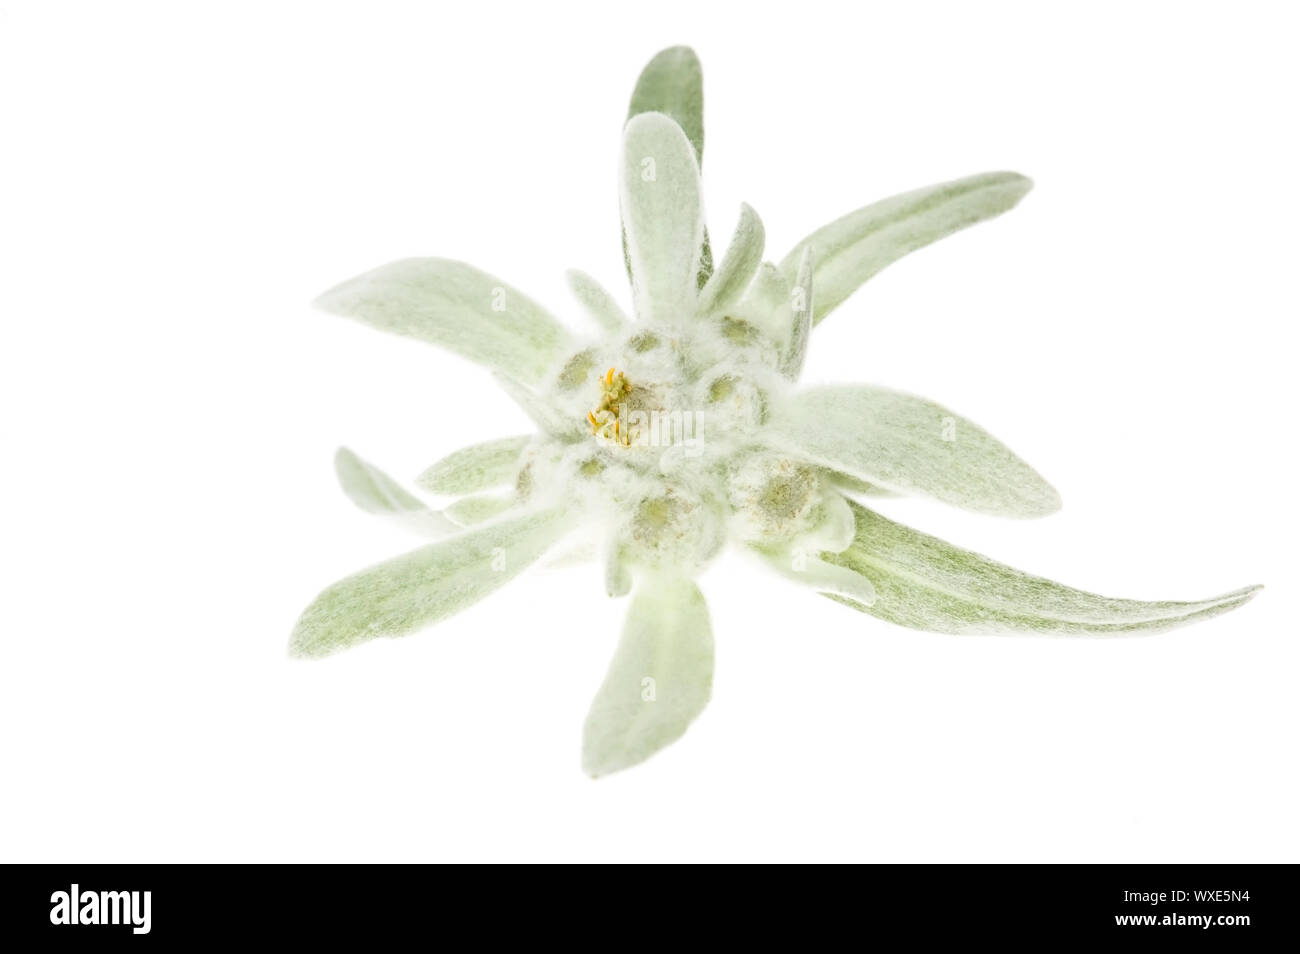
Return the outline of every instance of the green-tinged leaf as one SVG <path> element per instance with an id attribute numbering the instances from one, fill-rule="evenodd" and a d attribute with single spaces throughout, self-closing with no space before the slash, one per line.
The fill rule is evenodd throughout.
<path id="1" fill-rule="evenodd" d="M 876 273 L 903 256 L 963 228 L 998 215 L 1014 207 L 1032 186 L 1032 180 L 1013 172 L 996 172 L 977 175 L 894 196 L 852 212 L 805 237 L 783 260 L 780 267 L 791 280 L 795 276 L 804 248 L 814 246 L 818 257 L 813 277 L 818 299 L 813 317 L 815 325 Z"/>
<path id="2" fill-rule="evenodd" d="M 588 774 L 597 777 L 638 764 L 680 737 L 710 700 L 714 663 L 713 639 L 706 604 L 697 586 L 686 578 L 650 577 L 642 581 L 629 606 L 625 628 L 605 680 L 595 698 L 584 726 L 583 764 Z"/>
<path id="3" fill-rule="evenodd" d="M 520 456 L 533 438 L 529 434 L 484 442 L 461 449 L 434 463 L 416 478 L 416 484 L 430 492 L 447 495 L 462 495 L 509 484 L 516 478 Z"/>
<path id="4" fill-rule="evenodd" d="M 698 163 L 702 161 L 704 135 L 703 124 L 703 89 L 701 64 L 693 50 L 685 45 L 663 49 L 651 59 L 640 75 L 631 97 L 628 115 L 628 121 L 642 113 L 655 112 L 666 114 L 681 127 L 691 144 Z"/>
<path id="5" fill-rule="evenodd" d="M 843 601 L 880 618 L 914 629 L 959 634 L 996 633 L 1034 633 L 1076 635 L 1122 635 L 1158 632 L 1222 614 L 1249 601 L 1261 587 L 1247 587 L 1211 599 L 1191 602 L 1143 601 L 1103 597 L 1033 576 L 894 522 L 856 504 L 857 531 L 854 544 L 843 553 L 824 558 L 873 581 L 878 599 L 869 607 Z"/>
<path id="6" fill-rule="evenodd" d="M 742 204 L 740 217 L 735 233 L 722 261 L 700 293 L 697 309 L 700 315 L 721 314 L 738 301 L 753 278 L 761 263 L 765 244 L 765 233 L 763 225 L 756 212 L 748 204 Z"/>
<path id="7" fill-rule="evenodd" d="M 566 515 L 561 509 L 530 512 L 466 531 L 356 573 L 328 587 L 308 606 L 296 624 L 289 644 L 292 656 L 322 657 L 377 637 L 403 636 L 443 619 L 485 597 L 530 565 L 560 536 L 566 526 Z"/>
<path id="8" fill-rule="evenodd" d="M 711 278 L 714 268 L 713 256 L 708 228 L 706 224 L 702 228 L 702 239 L 699 264 L 696 276 L 696 291 L 702 290 Z"/>
<path id="9" fill-rule="evenodd" d="M 680 127 L 662 113 L 643 113 L 632 118 L 625 127 L 621 195 L 621 205 L 637 318 L 665 325 L 682 324 L 694 315 L 698 290 L 697 277 L 703 233 L 703 212 L 698 165 L 691 147 Z"/>
<path id="10" fill-rule="evenodd" d="M 315 303 L 325 311 L 362 321 L 381 330 L 422 340 L 448 349 L 484 365 L 530 383 L 539 383 L 550 366 L 568 346 L 569 336 L 562 326 L 537 303 L 493 276 L 461 262 L 438 258 L 414 258 L 397 261 L 360 275 L 324 293 Z"/>
<path id="11" fill-rule="evenodd" d="M 776 447 L 818 465 L 890 490 L 926 495 L 967 510 L 1003 516 L 1038 517 L 1057 511 L 1061 505 L 1058 494 L 1039 474 L 989 433 L 938 404 L 907 394 L 868 385 L 843 385 L 805 390 L 773 408 L 770 442 Z"/>
<path id="12" fill-rule="evenodd" d="M 593 319 L 606 331 L 613 334 L 621 333 L 629 324 L 629 320 L 611 293 L 592 277 L 579 270 L 571 269 L 566 274 L 570 290 L 574 296 Z"/>
<path id="13" fill-rule="evenodd" d="M 485 495 L 466 496 L 445 507 L 444 514 L 461 527 L 470 526 L 488 521 L 497 517 L 516 505 L 517 501 L 512 494 Z"/>
<path id="14" fill-rule="evenodd" d="M 363 459 L 347 448 L 339 447 L 334 458 L 336 475 L 344 492 L 359 508 L 368 513 L 384 516 L 408 528 L 429 536 L 442 536 L 456 531 L 458 526 L 442 514 L 434 510 L 408 492 L 389 476 Z"/>
<path id="15" fill-rule="evenodd" d="M 802 255 L 791 292 L 790 314 L 791 327 L 781 366 L 782 373 L 790 380 L 797 380 L 802 372 L 811 335 L 813 310 L 815 306 L 813 295 L 813 248 L 806 247 Z"/>

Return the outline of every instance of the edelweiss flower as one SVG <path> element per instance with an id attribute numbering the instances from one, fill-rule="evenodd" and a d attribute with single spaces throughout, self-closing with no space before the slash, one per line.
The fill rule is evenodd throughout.
<path id="1" fill-rule="evenodd" d="M 536 422 L 539 432 L 466 447 L 437 462 L 416 480 L 424 490 L 459 498 L 439 513 L 344 448 L 335 460 L 344 491 L 363 509 L 395 518 L 439 540 L 347 578 L 323 591 L 300 617 L 290 642 L 293 654 L 317 658 L 379 636 L 402 636 L 442 619 L 495 591 L 580 526 L 600 536 L 607 594 L 632 595 L 620 644 L 584 726 L 584 768 L 597 776 L 634 765 L 680 737 L 710 699 L 714 643 L 706 603 L 693 577 L 730 542 L 749 548 L 785 577 L 856 609 L 907 627 L 950 633 L 1020 632 L 1111 635 L 1159 631 L 1224 613 L 1250 600 L 1257 586 L 1196 602 L 1146 602 L 1102 597 L 1033 577 L 893 522 L 854 500 L 883 492 L 918 493 L 977 512 L 1035 518 L 1058 510 L 1059 496 L 1043 478 L 990 434 L 941 405 L 869 384 L 795 390 L 813 328 L 871 276 L 912 250 L 1015 206 L 1032 184 L 1013 172 L 986 173 L 898 196 L 864 207 L 810 234 L 777 264 L 763 262 L 764 226 L 747 205 L 721 263 L 713 262 L 701 201 L 702 93 L 699 62 L 681 46 L 658 53 L 638 80 L 624 132 L 620 185 L 625 254 L 634 308 L 630 318 L 611 294 L 582 272 L 569 273 L 570 285 L 600 333 L 576 335 L 525 295 L 467 264 L 440 258 L 405 259 L 368 272 L 327 292 L 317 303 L 325 310 L 448 348 L 495 371 L 502 386 Z"/>

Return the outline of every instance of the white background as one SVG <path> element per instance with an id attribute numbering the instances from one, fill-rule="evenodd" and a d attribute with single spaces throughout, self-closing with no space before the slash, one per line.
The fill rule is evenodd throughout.
<path id="1" fill-rule="evenodd" d="M 442 860 L 1297 861 L 1296 388 L 1296 25 L 1286 4 L 758 4 L 0 3 L 0 442 L 4 454 L 0 651 L 0 859 L 7 861 Z M 333 483 L 331 453 L 345 443 L 403 479 L 460 445 L 528 428 L 485 373 L 448 354 L 311 311 L 307 302 L 333 283 L 398 256 L 449 254 L 499 274 L 577 324 L 562 269 L 579 265 L 626 296 L 618 240 L 614 174 L 627 96 L 644 60 L 670 43 L 692 43 L 705 61 L 705 182 L 715 237 L 724 242 L 743 199 L 763 215 L 774 257 L 816 226 L 877 197 L 980 171 L 1010 167 L 1038 185 L 1016 211 L 915 254 L 875 278 L 816 332 L 808 380 L 880 382 L 936 398 L 989 427 L 1058 486 L 1066 508 L 1042 522 L 1002 522 L 904 498 L 879 504 L 888 515 L 1023 568 L 1109 595 L 1196 599 L 1259 581 L 1269 588 L 1238 613 L 1167 635 L 1131 640 L 952 638 L 892 628 L 724 558 L 704 576 L 719 650 L 714 702 L 683 740 L 640 768 L 593 783 L 579 771 L 580 724 L 616 642 L 624 605 L 605 598 L 596 568 L 537 573 L 433 631 L 307 664 L 287 660 L 286 639 L 299 610 L 328 582 L 416 543 L 353 509 Z"/>

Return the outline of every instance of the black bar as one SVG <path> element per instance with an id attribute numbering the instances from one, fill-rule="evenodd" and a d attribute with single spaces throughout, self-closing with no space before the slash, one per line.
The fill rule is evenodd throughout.
<path id="1" fill-rule="evenodd" d="M 714 873 L 626 870 L 613 875 L 581 871 L 555 874 L 434 870 L 423 866 L 165 865 L 126 866 L 7 866 L 0 916 L 5 935 L 41 944 L 75 942 L 90 947 L 262 940 L 288 943 L 398 940 L 413 937 L 449 941 L 464 929 L 477 936 L 535 928 L 535 941 L 643 937 L 649 946 L 674 943 L 682 926 L 704 918 L 707 933 L 801 930 L 809 939 L 844 930 L 861 941 L 899 936 L 929 940 L 1119 940 L 1191 942 L 1238 946 L 1290 940 L 1295 934 L 1292 866 L 878 866 L 786 875 L 779 871 Z M 107 924 L 69 923 L 75 884 L 79 921 L 112 921 Z"/>

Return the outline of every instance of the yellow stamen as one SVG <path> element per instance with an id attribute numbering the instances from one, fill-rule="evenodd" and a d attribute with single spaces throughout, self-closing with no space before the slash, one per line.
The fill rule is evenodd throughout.
<path id="1" fill-rule="evenodd" d="M 592 428 L 592 433 L 625 446 L 631 446 L 633 429 L 629 428 L 625 434 L 622 430 L 617 408 L 621 407 L 627 396 L 632 389 L 625 376 L 614 367 L 610 367 L 600 379 L 602 386 L 601 398 L 597 409 L 587 412 L 587 419 Z"/>

